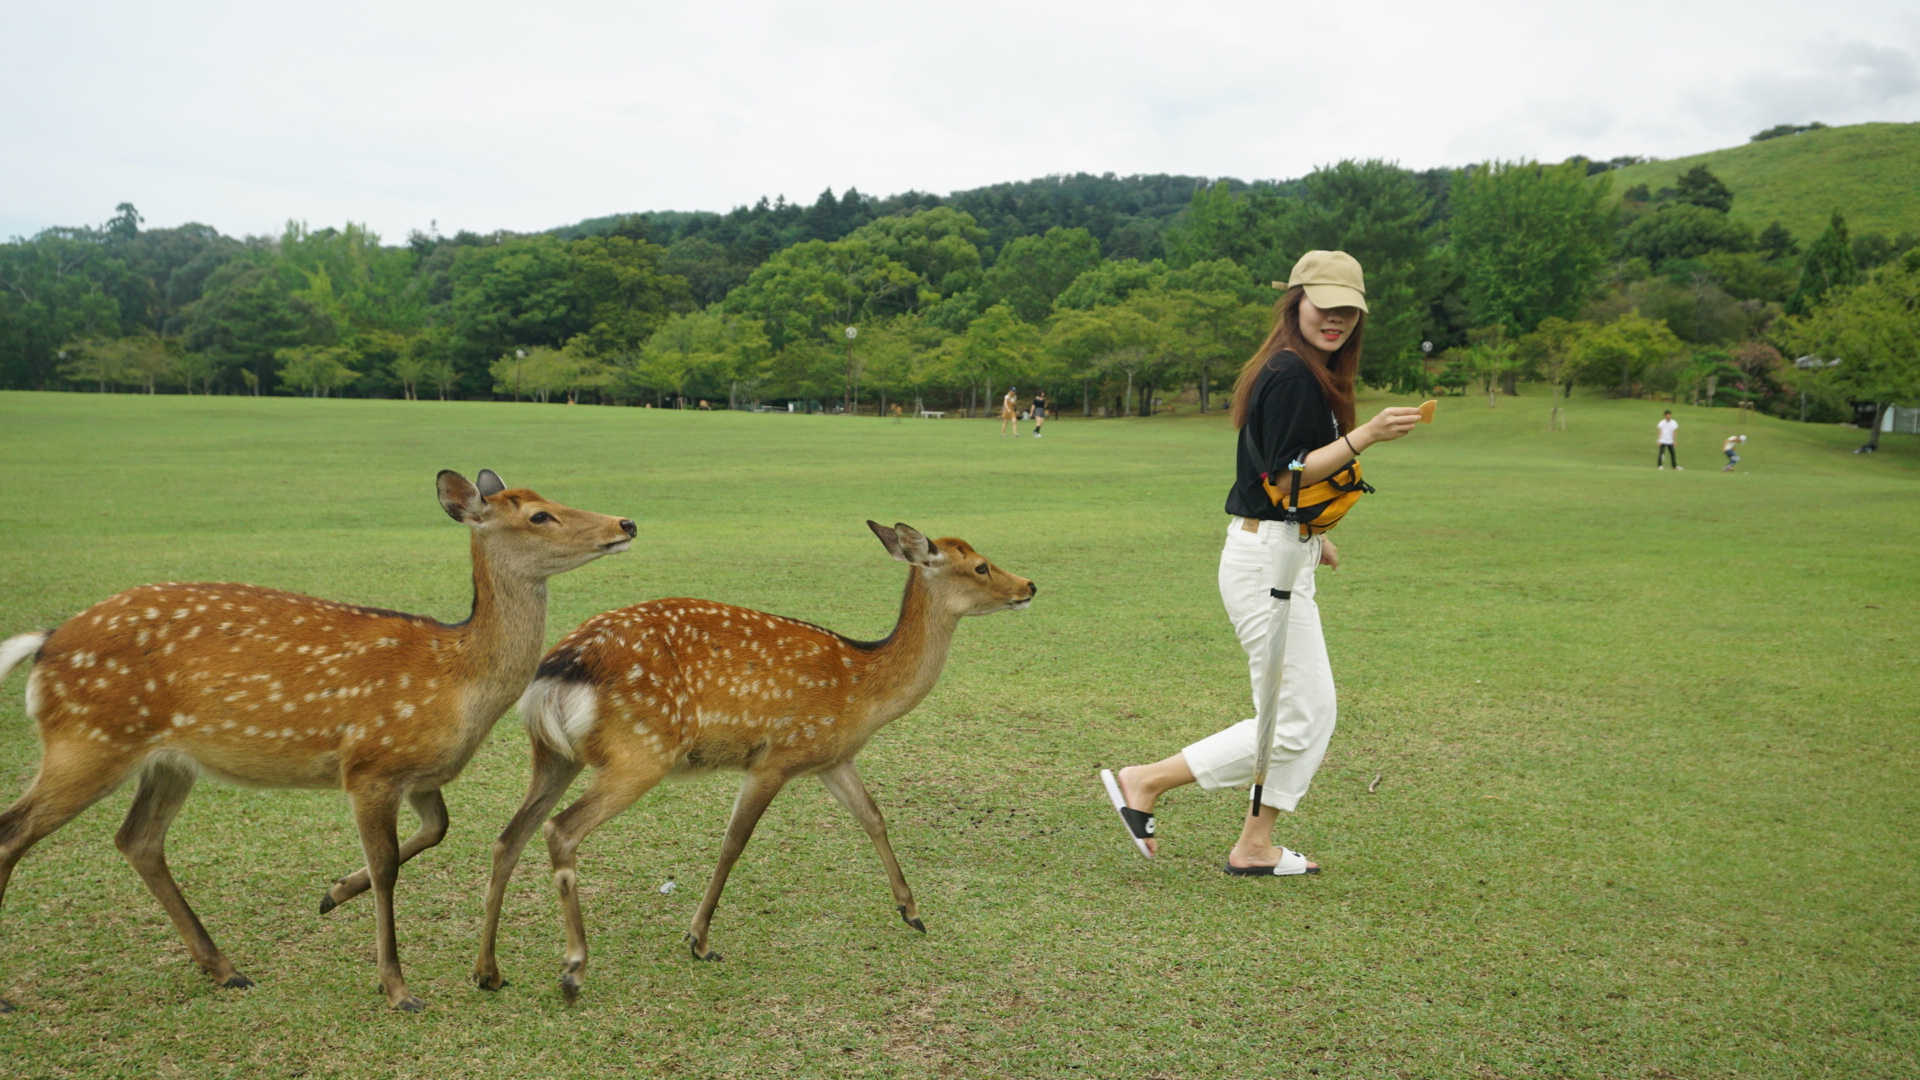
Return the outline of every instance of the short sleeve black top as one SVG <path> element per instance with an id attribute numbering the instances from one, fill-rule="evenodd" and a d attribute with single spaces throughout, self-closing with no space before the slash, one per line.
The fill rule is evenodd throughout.
<path id="1" fill-rule="evenodd" d="M 1269 500 L 1261 485 L 1262 472 L 1282 478 L 1289 463 L 1339 439 L 1342 433 L 1319 385 L 1298 355 L 1284 350 L 1269 360 L 1256 379 L 1246 417 L 1246 431 L 1236 439 L 1237 472 L 1224 507 L 1229 514 L 1255 519 L 1280 520 L 1285 512 Z"/>

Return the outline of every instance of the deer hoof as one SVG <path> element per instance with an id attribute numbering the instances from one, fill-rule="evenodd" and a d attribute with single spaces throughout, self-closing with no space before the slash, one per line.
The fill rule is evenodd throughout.
<path id="1" fill-rule="evenodd" d="M 581 988 L 581 983 L 577 975 L 570 973 L 561 976 L 560 985 L 564 1000 L 568 1004 L 572 1004 L 577 1001 Z"/>
<path id="2" fill-rule="evenodd" d="M 232 989 L 247 989 L 255 986 L 254 981 L 242 974 L 235 972 L 221 984 L 223 988 Z"/>
<path id="3" fill-rule="evenodd" d="M 474 981 L 478 989 L 490 992 L 497 991 L 511 984 L 497 974 L 489 974 L 475 973 Z"/>
<path id="4" fill-rule="evenodd" d="M 425 1002 L 415 996 L 410 995 L 397 1002 L 393 1003 L 391 1007 L 395 1011 L 414 1013 L 422 1011 L 426 1008 Z"/>
<path id="5" fill-rule="evenodd" d="M 912 928 L 924 935 L 927 931 L 923 922 L 920 918 L 908 915 L 905 905 L 897 907 L 904 922 Z"/>
<path id="6" fill-rule="evenodd" d="M 700 942 L 691 932 L 684 936 L 694 958 L 698 960 L 716 962 L 721 961 L 723 956 L 710 949 L 704 953 L 701 951 Z"/>
<path id="7" fill-rule="evenodd" d="M 338 906 L 338 902 L 331 896 L 331 889 L 324 892 L 319 907 L 319 914 L 325 915 Z"/>

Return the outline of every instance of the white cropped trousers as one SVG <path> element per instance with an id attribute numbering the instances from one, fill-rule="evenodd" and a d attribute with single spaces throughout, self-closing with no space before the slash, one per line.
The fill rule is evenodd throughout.
<path id="1" fill-rule="evenodd" d="M 1262 803 L 1291 813 L 1307 790 L 1322 760 L 1335 725 L 1337 708 L 1334 684 L 1314 593 L 1314 576 L 1322 544 L 1318 536 L 1306 543 L 1304 564 L 1292 586 L 1288 633 L 1268 775 L 1262 794 Z M 1245 531 L 1238 517 L 1231 519 L 1219 567 L 1219 585 L 1223 603 L 1247 657 L 1255 694 L 1262 678 L 1271 608 L 1270 589 L 1275 588 L 1272 543 L 1300 544 L 1296 524 L 1262 521 L 1257 532 Z M 1257 718 L 1249 718 L 1185 747 L 1182 754 L 1201 787 L 1210 790 L 1251 785 L 1255 767 Z"/>

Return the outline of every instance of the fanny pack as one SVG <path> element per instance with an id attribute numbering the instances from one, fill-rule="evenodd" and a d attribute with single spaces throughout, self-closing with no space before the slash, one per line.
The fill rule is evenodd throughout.
<path id="1" fill-rule="evenodd" d="M 1334 527 L 1363 495 L 1373 493 L 1375 489 L 1364 481 L 1360 464 L 1354 457 L 1324 480 L 1302 488 L 1303 462 L 1297 459 L 1288 466 L 1290 481 L 1285 489 L 1274 483 L 1270 472 L 1261 472 L 1261 485 L 1272 505 L 1286 507 L 1282 519 L 1299 525 L 1302 540 L 1324 533 Z M 1242 437 L 1253 460 L 1259 461 L 1246 426 L 1242 426 Z"/>

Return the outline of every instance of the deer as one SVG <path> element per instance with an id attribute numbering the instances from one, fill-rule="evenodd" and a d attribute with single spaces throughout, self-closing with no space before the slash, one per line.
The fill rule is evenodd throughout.
<path id="1" fill-rule="evenodd" d="M 0 678 L 31 656 L 25 710 L 37 725 L 43 751 L 38 774 L 22 798 L 0 814 L 0 899 L 18 861 L 30 848 L 132 777 L 139 785 L 114 842 L 172 921 L 198 965 L 225 989 L 253 986 L 209 937 L 169 870 L 163 849 L 167 831 L 199 776 L 268 788 L 341 788 L 350 802 L 366 865 L 335 883 L 322 901 L 321 913 L 369 888 L 375 893 L 378 977 L 390 1008 L 411 1013 L 424 1007 L 403 979 L 395 937 L 393 895 L 399 866 L 444 839 L 449 820 L 440 788 L 457 777 L 489 731 L 533 679 L 544 642 L 549 578 L 628 548 L 637 531 L 634 521 L 568 508 L 524 488 L 508 489 L 493 470 L 482 470 L 474 483 L 448 469 L 437 474 L 438 501 L 450 518 L 469 526 L 474 597 L 469 618 L 457 624 L 242 584 L 154 584 L 124 591 L 49 629 L 0 642 Z M 403 800 L 420 820 L 417 833 L 398 844 L 396 815 Z"/>
<path id="2" fill-rule="evenodd" d="M 682 598 L 656 600 L 592 616 L 546 654 L 519 705 L 532 745 L 532 777 L 525 800 L 495 842 L 475 984 L 489 992 L 505 986 L 496 955 L 501 909 L 509 880 L 534 829 L 543 826 L 567 938 L 559 984 L 567 1003 L 578 999 L 589 953 L 579 897 L 578 850 L 585 838 L 667 777 L 729 769 L 744 772 L 715 869 L 685 939 L 695 959 L 718 961 L 709 941 L 711 921 L 728 877 L 772 798 L 792 779 L 813 774 L 860 824 L 879 855 L 902 920 L 924 935 L 926 927 L 888 839 L 886 822 L 856 769 L 855 757 L 881 728 L 916 708 L 940 678 L 960 618 L 1028 608 L 1038 590 L 1034 582 L 999 569 L 960 538 L 930 539 L 906 524 L 867 523 L 891 556 L 910 565 L 896 626 L 882 641 L 857 641 L 802 621 L 711 601 Z M 587 764 L 595 770 L 581 798 L 547 821 L 562 794 Z"/>

